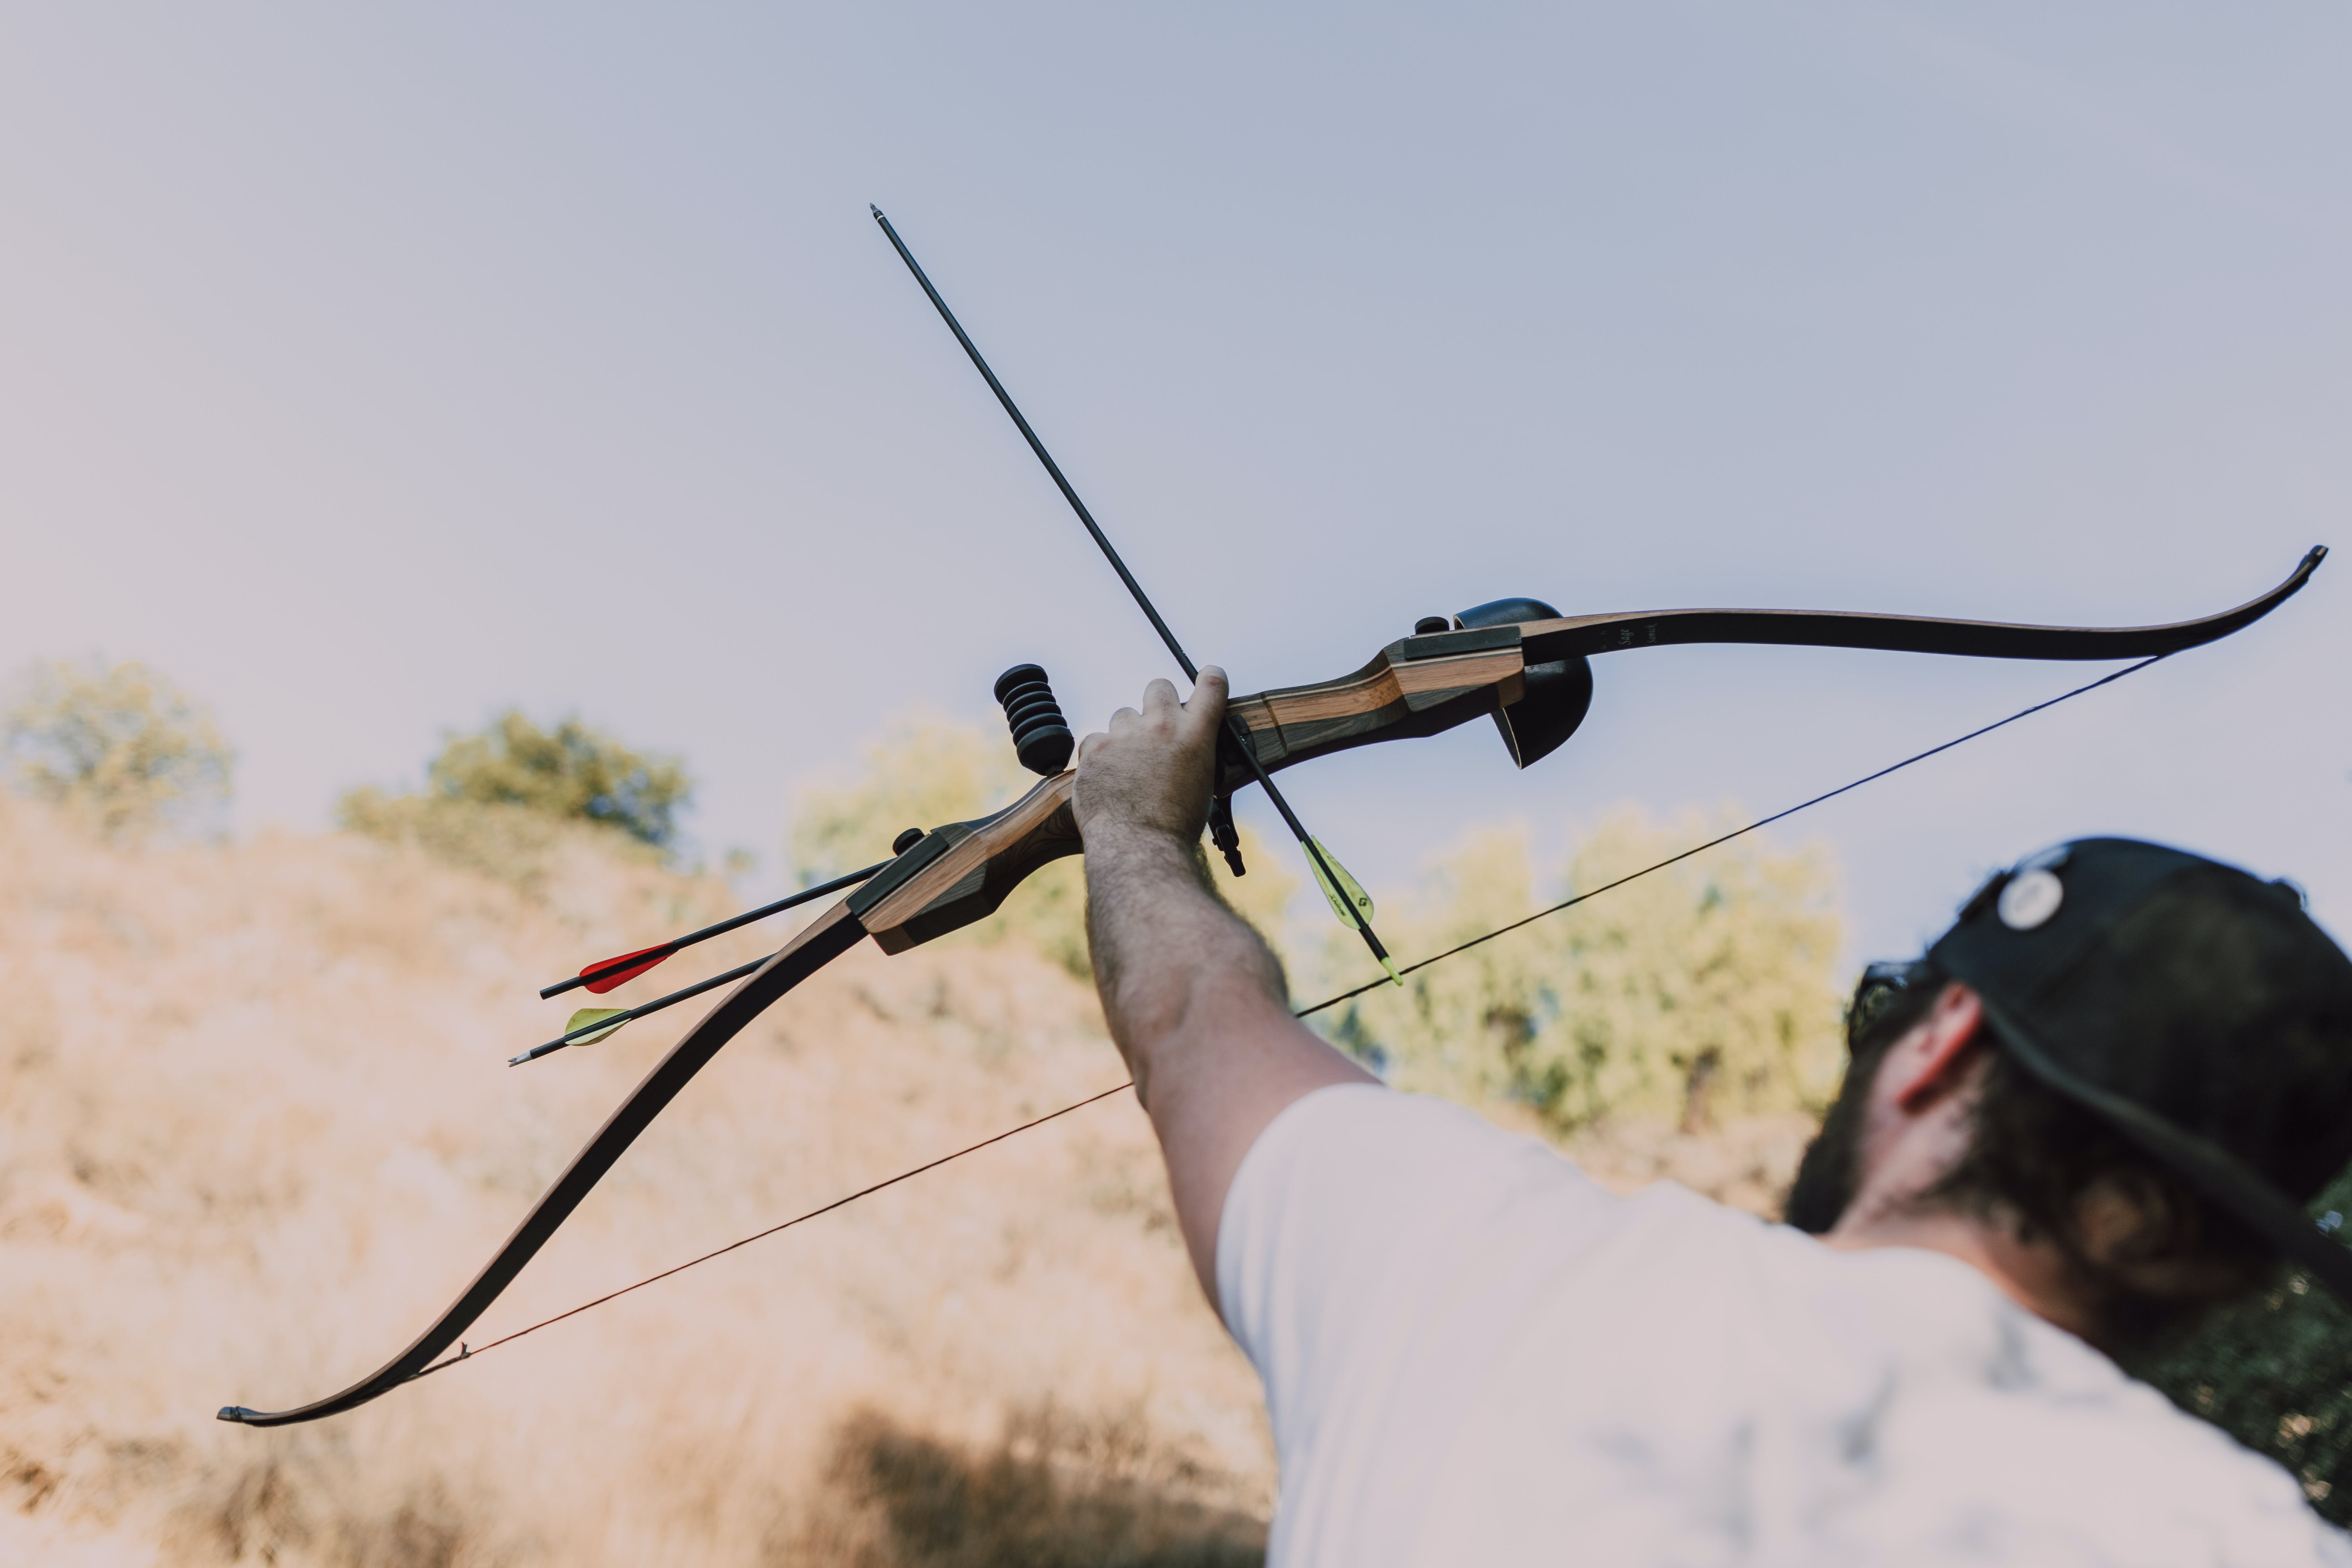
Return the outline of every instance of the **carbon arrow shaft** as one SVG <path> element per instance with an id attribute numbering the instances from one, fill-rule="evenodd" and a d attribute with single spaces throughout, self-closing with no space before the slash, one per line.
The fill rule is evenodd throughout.
<path id="1" fill-rule="evenodd" d="M 1188 680 L 1197 685 L 1198 669 L 1028 421 L 882 210 L 870 203 L 872 216 L 1072 509 L 1160 637 Z M 1331 865 L 1272 780 L 1239 720 L 1228 714 L 1227 726 L 1265 795 L 1330 887 L 1341 884 Z M 1340 901 L 1374 957 L 1393 975 L 1390 956 L 1362 912 L 1350 902 Z"/>

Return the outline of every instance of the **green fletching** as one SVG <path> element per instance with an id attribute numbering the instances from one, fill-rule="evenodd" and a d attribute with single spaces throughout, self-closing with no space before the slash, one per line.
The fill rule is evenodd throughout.
<path id="1" fill-rule="evenodd" d="M 1307 857 L 1310 867 L 1336 917 L 1349 929 L 1357 929 L 1360 915 L 1361 923 L 1369 925 L 1375 916 L 1372 899 L 1318 839 L 1308 839 L 1315 851 Z"/>
<path id="2" fill-rule="evenodd" d="M 1346 926 L 1360 931 L 1370 951 L 1395 985 L 1404 986 L 1403 976 L 1370 929 L 1375 911 L 1372 899 L 1330 851 L 1317 838 L 1306 838 L 1308 863 L 1336 917 Z"/>
<path id="3" fill-rule="evenodd" d="M 568 1021 L 563 1033 L 570 1037 L 573 1031 L 621 1015 L 627 1009 L 595 1007 L 585 1007 L 575 1011 Z M 570 1040 L 570 1044 L 576 1047 L 584 1047 L 614 1034 L 623 1025 L 614 1024 L 610 1026 Z"/>

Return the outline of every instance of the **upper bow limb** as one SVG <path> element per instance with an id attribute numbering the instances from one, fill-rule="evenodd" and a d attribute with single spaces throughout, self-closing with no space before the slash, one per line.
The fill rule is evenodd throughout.
<path id="1" fill-rule="evenodd" d="M 1710 643 L 1829 647 L 1971 657 L 2055 660 L 2125 659 L 2168 654 L 2225 637 L 2261 618 L 2303 587 L 2327 552 L 2314 547 L 2285 581 L 2253 600 L 2211 616 L 2173 624 L 2125 627 L 2086 627 L 1970 621 L 1871 613 L 1702 608 L 1561 616 L 1538 600 L 1504 600 L 1463 612 L 1444 629 L 1393 641 L 1360 668 L 1339 679 L 1235 698 L 1230 705 L 1249 732 L 1260 765 L 1270 772 L 1337 751 L 1392 739 L 1427 736 L 1491 713 L 1517 764 L 1525 768 L 1567 740 L 1582 721 L 1592 694 L 1590 657 L 1637 647 Z M 1230 752 L 1220 760 L 1219 790 L 1239 789 L 1255 776 L 1245 759 Z"/>

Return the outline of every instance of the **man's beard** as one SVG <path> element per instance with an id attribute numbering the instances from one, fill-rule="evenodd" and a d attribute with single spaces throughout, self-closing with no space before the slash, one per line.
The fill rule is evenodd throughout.
<path id="1" fill-rule="evenodd" d="M 1877 1061 L 1874 1060 L 1866 1069 L 1862 1063 L 1851 1063 L 1845 1079 L 1818 1133 L 1805 1149 L 1784 1206 L 1784 1222 L 1805 1233 L 1822 1236 L 1833 1228 L 1855 1196 L 1858 1183 L 1862 1132 Z"/>

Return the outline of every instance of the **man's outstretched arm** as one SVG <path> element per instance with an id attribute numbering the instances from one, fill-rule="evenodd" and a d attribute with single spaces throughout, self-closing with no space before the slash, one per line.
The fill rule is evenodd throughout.
<path id="1" fill-rule="evenodd" d="M 1095 975 L 1111 1032 L 1133 1075 L 1163 1150 L 1181 1232 L 1202 1287 L 1214 1303 L 1217 1226 L 1227 1190 L 1244 1156 L 1272 1119 L 1299 1097 L 1330 1084 L 1379 1081 L 1293 1018 L 1279 963 L 1262 940 L 1215 895 L 1200 843 L 1209 807 L 1216 738 L 1227 696 L 1226 677 L 1214 667 L 1203 668 L 1189 705 L 1162 679 L 1148 686 L 1141 711 L 1124 708 L 1079 747 L 1074 806 L 1085 844 L 1088 929 Z"/>

